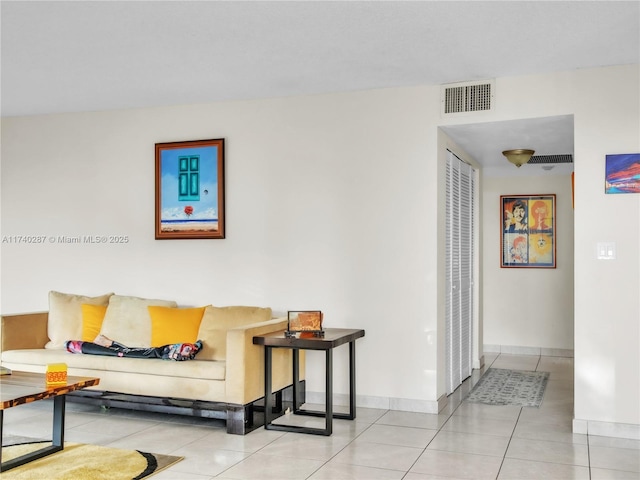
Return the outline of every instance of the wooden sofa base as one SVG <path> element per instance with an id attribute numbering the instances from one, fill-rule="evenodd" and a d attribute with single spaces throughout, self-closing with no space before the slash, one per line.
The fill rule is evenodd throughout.
<path id="1" fill-rule="evenodd" d="M 226 420 L 227 433 L 231 434 L 244 435 L 264 425 L 264 397 L 246 405 L 232 404 L 227 403 L 174 398 L 155 397 L 94 390 L 80 390 L 66 395 L 68 401 L 74 402 L 141 411 L 175 414 L 207 418 Z M 285 404 L 291 403 L 292 393 L 292 385 L 274 393 L 275 399 L 273 413 L 281 415 L 285 413 Z M 304 404 L 305 390 L 305 380 L 300 382 L 299 396 L 301 396 L 300 401 Z"/>

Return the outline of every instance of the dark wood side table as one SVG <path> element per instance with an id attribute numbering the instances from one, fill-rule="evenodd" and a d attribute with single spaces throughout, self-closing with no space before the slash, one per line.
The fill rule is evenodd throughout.
<path id="1" fill-rule="evenodd" d="M 317 337 L 310 335 L 298 334 L 294 337 L 285 337 L 284 331 L 253 337 L 253 344 L 264 345 L 265 365 L 265 429 L 292 432 L 315 434 L 328 436 L 332 434 L 332 422 L 333 418 L 352 420 L 356 417 L 355 341 L 365 335 L 365 330 L 359 329 L 326 328 L 323 337 Z M 292 348 L 293 358 L 293 413 L 297 414 L 321 417 L 325 418 L 325 429 L 290 425 L 273 424 L 272 401 L 272 348 Z M 299 350 L 325 350 L 325 387 L 326 407 L 325 412 L 302 409 L 299 399 L 300 384 L 299 377 Z M 349 343 L 349 414 L 333 413 L 333 348 Z"/>

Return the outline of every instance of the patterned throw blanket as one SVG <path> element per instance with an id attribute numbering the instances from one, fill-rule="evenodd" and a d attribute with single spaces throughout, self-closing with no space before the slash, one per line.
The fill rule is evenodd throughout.
<path id="1" fill-rule="evenodd" d="M 181 361 L 192 360 L 201 349 L 203 345 L 201 339 L 193 343 L 179 343 L 166 345 L 158 347 L 128 347 L 115 341 L 101 339 L 100 343 L 89 342 L 77 340 L 70 340 L 64 343 L 68 352 L 76 354 L 100 355 L 135 358 L 158 358 L 168 360 Z"/>

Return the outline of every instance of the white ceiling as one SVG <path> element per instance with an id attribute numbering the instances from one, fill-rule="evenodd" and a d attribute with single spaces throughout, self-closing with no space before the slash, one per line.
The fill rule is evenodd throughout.
<path id="1" fill-rule="evenodd" d="M 391 1 L 299 1 L 295 2 L 149 1 L 1 1 L 1 116 L 9 116 L 131 108 L 340 92 L 412 85 L 439 84 L 611 65 L 632 64 L 640 62 L 640 2 L 596 1 L 494 1 Z M 490 153 L 477 154 L 479 162 L 492 164 L 498 144 L 515 125 L 498 124 L 455 127 L 448 133 L 469 135 L 464 142 L 471 152 L 489 151 L 488 136 L 497 140 Z M 551 131 L 547 122 L 522 122 L 522 134 L 536 137 L 533 127 Z M 535 146 L 536 151 L 554 149 L 543 144 L 550 137 L 543 135 Z M 514 137 L 508 148 L 526 147 Z M 480 145 L 471 138 L 483 139 Z"/>
<path id="2" fill-rule="evenodd" d="M 533 149 L 536 155 L 557 155 L 574 154 L 574 128 L 573 115 L 558 116 L 497 122 L 471 124 L 441 127 L 456 143 L 482 164 L 484 176 L 508 176 L 551 175 L 568 174 L 573 171 L 573 163 L 567 163 L 552 165 L 526 164 L 518 168 L 508 162 L 501 152 L 505 150 L 520 148 Z"/>

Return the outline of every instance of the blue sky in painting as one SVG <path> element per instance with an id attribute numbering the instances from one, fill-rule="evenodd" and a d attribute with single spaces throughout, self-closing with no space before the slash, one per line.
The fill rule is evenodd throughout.
<path id="1" fill-rule="evenodd" d="M 208 219 L 217 218 L 218 209 L 217 192 L 218 183 L 217 178 L 217 146 L 210 147 L 200 147 L 176 149 L 166 149 L 161 152 L 161 221 L 167 220 Z M 200 201 L 180 201 L 178 191 L 178 157 L 184 155 L 200 155 Z M 189 218 L 184 212 L 184 208 L 189 205 L 193 207 L 193 213 Z"/>

